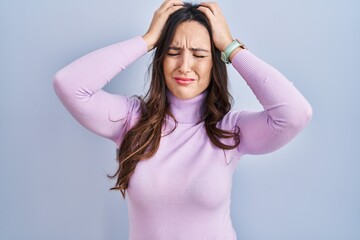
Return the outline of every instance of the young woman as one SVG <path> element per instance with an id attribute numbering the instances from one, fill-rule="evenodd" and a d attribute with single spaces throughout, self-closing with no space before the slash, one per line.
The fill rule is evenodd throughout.
<path id="1" fill-rule="evenodd" d="M 60 70 L 54 78 L 54 88 L 61 101 L 73 116 L 84 126 L 95 133 L 112 140 L 118 147 L 119 168 L 112 177 L 117 179 L 114 189 L 119 189 L 128 200 L 130 228 L 129 235 L 130 240 L 189 239 L 193 240 L 208 239 L 236 239 L 230 216 L 230 197 L 233 173 L 240 158 L 245 154 L 262 154 L 271 152 L 286 144 L 305 127 L 312 115 L 311 106 L 292 84 L 278 71 L 255 56 L 238 40 L 234 40 L 219 6 L 215 3 L 204 3 L 194 5 L 177 0 L 166 0 L 158 9 L 146 34 L 96 50 L 82 57 Z M 153 61 L 150 89 L 144 98 L 130 98 L 105 92 L 102 88 L 117 74 L 133 62 L 156 47 Z M 231 63 L 247 83 L 264 108 L 261 112 L 232 111 L 227 81 L 226 63 Z M 123 84 L 131 84 L 129 80 Z"/>

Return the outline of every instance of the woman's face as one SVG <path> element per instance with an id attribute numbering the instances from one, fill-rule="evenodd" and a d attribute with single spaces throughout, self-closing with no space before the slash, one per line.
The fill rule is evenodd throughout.
<path id="1" fill-rule="evenodd" d="M 206 28 L 196 21 L 188 21 L 180 24 L 177 28 L 163 63 L 164 74 L 167 87 L 174 96 L 181 99 L 189 99 L 198 95 L 206 89 L 209 85 L 212 66 L 212 60 L 210 38 L 209 34 Z"/>

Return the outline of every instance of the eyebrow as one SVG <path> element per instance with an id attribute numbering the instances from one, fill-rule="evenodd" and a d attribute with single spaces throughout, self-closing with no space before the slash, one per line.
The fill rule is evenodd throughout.
<path id="1" fill-rule="evenodd" d="M 191 51 L 196 52 L 209 52 L 208 50 L 200 48 L 190 48 Z M 182 49 L 179 47 L 175 47 L 171 46 L 170 45 L 169 50 L 174 50 L 178 51 Z"/>

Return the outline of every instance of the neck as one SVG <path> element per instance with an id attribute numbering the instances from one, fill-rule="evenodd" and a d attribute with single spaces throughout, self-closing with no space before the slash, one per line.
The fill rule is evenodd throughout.
<path id="1" fill-rule="evenodd" d="M 170 111 L 174 116 L 177 122 L 182 123 L 198 123 L 201 119 L 201 115 L 202 111 L 201 110 L 202 104 L 205 99 L 207 94 L 206 90 L 201 93 L 198 95 L 190 99 L 182 99 L 178 98 L 172 94 L 168 89 L 167 91 L 167 95 L 170 106 Z"/>

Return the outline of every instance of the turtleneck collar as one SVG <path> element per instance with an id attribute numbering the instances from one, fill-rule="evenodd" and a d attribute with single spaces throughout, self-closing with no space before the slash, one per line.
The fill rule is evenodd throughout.
<path id="1" fill-rule="evenodd" d="M 171 112 L 174 116 L 177 122 L 182 123 L 198 123 L 201 118 L 201 108 L 202 104 L 205 99 L 207 94 L 207 90 L 204 91 L 198 95 L 190 99 L 180 99 L 175 96 L 167 89 L 166 92 L 170 106 L 170 110 Z"/>

